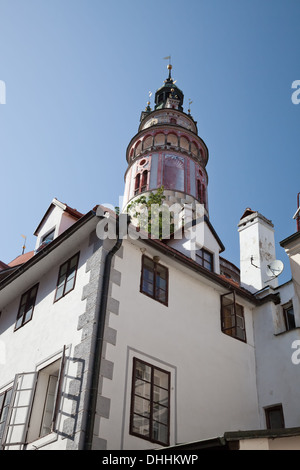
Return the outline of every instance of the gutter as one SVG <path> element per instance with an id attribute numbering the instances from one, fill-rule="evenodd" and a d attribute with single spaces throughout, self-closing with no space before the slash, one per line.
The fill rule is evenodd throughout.
<path id="1" fill-rule="evenodd" d="M 93 358 L 91 370 L 91 384 L 89 389 L 89 393 L 86 419 L 85 426 L 83 426 L 84 438 L 83 446 L 82 450 L 92 450 L 93 437 L 99 384 L 100 376 L 100 371 L 104 338 L 104 333 L 106 318 L 110 277 L 112 261 L 115 254 L 121 247 L 124 237 L 120 237 L 120 232 L 119 228 L 120 224 L 120 218 L 126 217 L 127 223 L 129 222 L 127 214 L 121 214 L 116 220 L 117 242 L 108 253 L 105 259 L 105 263 L 102 284 L 101 296 L 98 314 L 97 314 L 96 335 L 93 354 L 92 355 Z"/>

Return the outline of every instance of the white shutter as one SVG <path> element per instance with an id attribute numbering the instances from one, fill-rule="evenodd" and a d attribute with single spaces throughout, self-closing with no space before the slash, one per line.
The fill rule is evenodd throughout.
<path id="1" fill-rule="evenodd" d="M 63 349 L 58 378 L 55 397 L 53 412 L 52 418 L 52 422 L 51 427 L 53 431 L 57 431 L 56 427 L 58 411 L 59 411 L 59 406 L 62 393 L 62 388 L 64 373 L 65 360 L 65 356 L 66 346 L 64 346 Z"/>

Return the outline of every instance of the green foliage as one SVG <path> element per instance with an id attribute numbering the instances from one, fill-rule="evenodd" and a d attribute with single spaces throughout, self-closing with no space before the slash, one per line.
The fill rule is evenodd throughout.
<path id="1" fill-rule="evenodd" d="M 154 193 L 152 191 L 147 198 L 144 194 L 128 205 L 127 210 L 129 215 L 137 219 L 139 228 L 151 235 L 151 238 L 161 239 L 165 238 L 169 238 L 170 234 L 174 232 L 174 225 L 172 220 L 172 216 L 167 205 L 163 203 L 166 198 L 164 194 L 164 188 L 163 186 Z"/>

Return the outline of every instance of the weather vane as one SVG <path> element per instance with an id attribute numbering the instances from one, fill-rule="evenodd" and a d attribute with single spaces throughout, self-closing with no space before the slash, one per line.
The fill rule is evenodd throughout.
<path id="1" fill-rule="evenodd" d="M 147 111 L 151 110 L 150 105 L 150 99 L 152 95 L 152 93 L 150 90 L 148 93 L 149 98 L 147 104 L 146 111 Z"/>
<path id="2" fill-rule="evenodd" d="M 162 59 L 167 60 L 169 60 L 169 63 L 167 67 L 169 71 L 169 75 L 168 80 L 165 80 L 164 82 L 172 80 L 171 73 L 172 68 L 171 61 L 171 55 L 165 57 Z M 173 83 L 175 83 L 174 80 Z"/>
<path id="3" fill-rule="evenodd" d="M 25 235 L 21 235 L 24 240 L 24 243 L 22 247 L 22 256 L 24 254 L 26 247 L 26 241 L 27 237 Z"/>
<path id="4" fill-rule="evenodd" d="M 191 111 L 190 109 L 190 105 L 194 102 L 193 101 L 189 99 L 189 107 L 188 111 L 189 115 Z"/>

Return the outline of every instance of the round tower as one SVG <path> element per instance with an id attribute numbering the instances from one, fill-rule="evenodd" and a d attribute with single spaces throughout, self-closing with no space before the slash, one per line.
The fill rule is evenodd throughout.
<path id="1" fill-rule="evenodd" d="M 137 134 L 132 138 L 127 148 L 126 155 L 128 166 L 125 176 L 124 208 L 135 199 L 155 191 L 163 186 L 164 190 L 165 202 L 171 205 L 175 203 L 188 204 L 201 203 L 204 207 L 204 212 L 208 216 L 207 186 L 208 180 L 206 169 L 208 158 L 208 150 L 204 142 L 198 135 L 197 124 L 192 117 L 189 109 L 187 114 L 183 109 L 184 93 L 176 86 L 171 74 L 172 67 L 169 63 L 168 68 L 169 74 L 162 87 L 156 91 L 154 109 L 150 109 L 150 102 L 141 114 L 140 123 Z"/>

